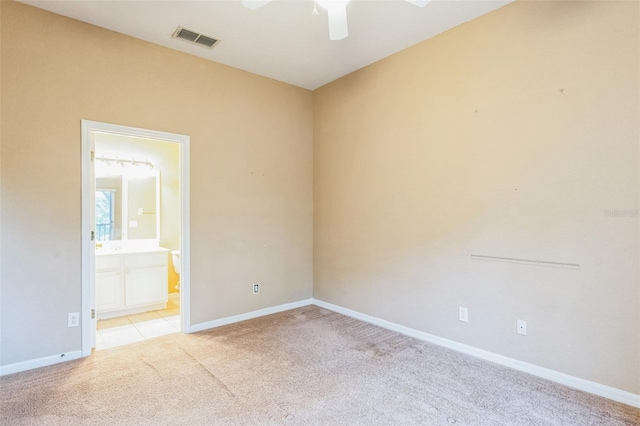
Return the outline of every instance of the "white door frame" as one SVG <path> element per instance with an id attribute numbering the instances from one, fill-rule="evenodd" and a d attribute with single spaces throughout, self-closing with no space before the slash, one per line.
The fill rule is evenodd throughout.
<path id="1" fill-rule="evenodd" d="M 94 220 L 92 216 L 93 209 L 92 205 L 95 196 L 91 188 L 95 186 L 94 175 L 93 153 L 95 145 L 94 140 L 95 133 L 108 133 L 171 142 L 180 144 L 180 196 L 181 200 L 180 213 L 181 268 L 180 285 L 181 332 L 186 333 L 190 332 L 190 210 L 190 183 L 189 178 L 190 140 L 189 136 L 86 120 L 81 120 L 82 145 L 81 150 L 82 176 L 82 288 L 81 292 L 82 308 L 81 318 L 82 330 L 82 356 L 90 355 L 95 344 L 96 334 L 96 319 L 92 317 L 92 312 L 95 308 L 95 242 L 90 239 Z"/>

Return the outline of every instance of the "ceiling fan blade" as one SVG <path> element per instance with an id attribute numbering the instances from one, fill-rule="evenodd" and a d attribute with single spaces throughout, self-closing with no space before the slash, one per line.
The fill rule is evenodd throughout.
<path id="1" fill-rule="evenodd" d="M 427 5 L 431 0 L 404 0 L 419 7 L 423 7 Z"/>
<path id="2" fill-rule="evenodd" d="M 271 2 L 271 0 L 242 0 L 243 5 L 247 8 L 253 10 L 255 10 Z"/>
<path id="3" fill-rule="evenodd" d="M 329 30 L 330 40 L 340 40 L 348 36 L 348 29 L 347 20 L 346 3 L 344 4 L 331 5 L 333 6 L 328 8 L 328 16 Z"/>

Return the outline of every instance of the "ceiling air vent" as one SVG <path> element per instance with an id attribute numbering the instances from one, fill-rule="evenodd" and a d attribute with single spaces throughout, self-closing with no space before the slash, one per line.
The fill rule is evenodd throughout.
<path id="1" fill-rule="evenodd" d="M 219 43 L 219 40 L 209 36 L 204 35 L 200 33 L 180 27 L 179 26 L 172 36 L 174 38 L 180 39 L 209 48 L 212 48 Z"/>

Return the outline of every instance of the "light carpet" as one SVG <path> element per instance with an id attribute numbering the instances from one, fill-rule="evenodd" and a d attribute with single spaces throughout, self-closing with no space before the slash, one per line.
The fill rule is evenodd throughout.
<path id="1" fill-rule="evenodd" d="M 392 425 L 640 425 L 640 410 L 405 336 L 314 306 L 309 306 L 190 335 L 170 335 L 124 347 L 104 350 L 82 359 L 0 378 L 0 424 L 7 425 Z"/>

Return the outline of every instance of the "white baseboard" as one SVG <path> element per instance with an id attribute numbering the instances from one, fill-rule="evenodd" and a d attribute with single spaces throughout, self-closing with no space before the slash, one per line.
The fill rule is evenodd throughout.
<path id="1" fill-rule="evenodd" d="M 11 374 L 60 363 L 81 358 L 83 354 L 81 350 L 74 351 L 35 359 L 24 361 L 6 365 L 0 366 L 0 376 Z"/>
<path id="2" fill-rule="evenodd" d="M 553 370 L 538 366 L 447 339 L 352 310 L 316 299 L 307 299 L 301 301 L 285 304 L 198 324 L 192 325 L 187 332 L 192 333 L 285 311 L 313 304 L 326 309 L 373 324 L 421 340 L 428 342 L 521 371 L 558 383 L 635 407 L 640 408 L 640 395 L 572 376 Z M 77 359 L 82 358 L 82 350 L 56 355 L 0 366 L 0 376 L 6 375 Z"/>
<path id="3" fill-rule="evenodd" d="M 477 348 L 417 330 L 339 306 L 313 298 L 313 304 L 326 309 L 351 317 L 421 340 L 425 341 L 463 353 L 521 371 L 576 389 L 600 396 L 635 407 L 640 408 L 640 395 L 635 394 L 615 388 L 565 374 L 557 371 L 538 366 Z"/>
<path id="4" fill-rule="evenodd" d="M 301 301 L 275 306 L 237 315 L 197 324 L 192 325 L 187 332 L 191 333 L 205 330 L 222 326 L 263 316 L 281 312 L 313 304 L 313 299 L 307 299 Z"/>
<path id="5" fill-rule="evenodd" d="M 313 298 L 300 301 L 262 309 L 238 315 L 198 324 L 192 325 L 187 332 L 191 333 L 234 323 L 301 307 L 313 304 Z M 16 373 L 81 358 L 82 356 L 82 350 L 61 354 L 0 366 L 0 376 Z"/>

